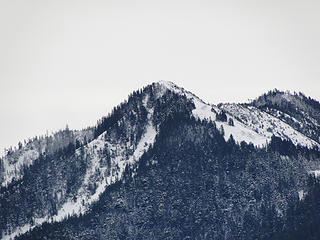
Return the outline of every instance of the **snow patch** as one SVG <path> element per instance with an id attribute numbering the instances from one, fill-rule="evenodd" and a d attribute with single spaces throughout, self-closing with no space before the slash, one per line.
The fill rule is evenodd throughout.
<path id="1" fill-rule="evenodd" d="M 4 235 L 2 236 L 2 240 L 14 240 L 14 238 L 27 232 L 30 230 L 31 230 L 36 226 L 38 226 L 44 223 L 45 222 L 52 222 L 51 219 L 49 219 L 46 217 L 42 218 L 34 218 L 34 225 L 27 224 L 21 227 L 17 227 L 12 233 L 8 235 Z"/>
<path id="2" fill-rule="evenodd" d="M 316 178 L 320 176 L 320 170 L 313 170 L 308 172 L 310 173 L 308 174 L 314 175 Z"/>
<path id="3" fill-rule="evenodd" d="M 305 197 L 307 194 L 308 193 L 304 192 L 304 190 L 300 190 L 299 192 L 298 190 L 298 196 L 300 201 L 302 201 Z"/>
<path id="4" fill-rule="evenodd" d="M 283 139 L 291 140 L 293 144 L 298 145 L 305 146 L 310 148 L 314 146 L 319 146 L 319 144 L 313 140 L 307 137 L 298 131 L 294 129 L 288 124 L 275 117 L 270 114 L 260 110 L 255 107 L 251 106 L 247 106 L 238 104 L 223 104 L 221 108 L 242 122 L 246 128 L 250 129 L 265 138 L 265 142 L 270 141 L 273 134 Z"/>
<path id="5" fill-rule="evenodd" d="M 5 168 L 4 175 L 4 180 L 1 184 L 1 186 L 5 187 L 9 184 L 14 180 L 18 180 L 22 178 L 22 173 L 23 167 L 28 167 L 33 164 L 34 161 L 39 157 L 39 153 L 35 150 L 30 149 L 26 149 L 18 158 L 16 162 L 12 163 L 9 162 L 9 160 L 8 156 L 7 156 L 3 158 L 4 170 Z"/>
<path id="6" fill-rule="evenodd" d="M 25 233 L 31 229 L 32 229 L 32 226 L 29 224 L 27 224 L 22 227 L 20 227 L 16 228 L 14 232 L 8 235 L 6 235 L 2 236 L 2 240 L 12 240 L 16 237 L 20 235 Z"/>
<path id="7" fill-rule="evenodd" d="M 251 143 L 256 146 L 261 147 L 265 146 L 267 144 L 268 140 L 265 136 L 259 134 L 249 129 L 243 124 L 239 122 L 234 120 L 234 126 L 231 126 L 226 123 L 216 121 L 216 125 L 219 130 L 222 126 L 224 130 L 224 137 L 227 142 L 229 138 L 230 139 L 231 134 L 237 143 L 241 143 L 243 141 L 247 143 Z"/>
<path id="8" fill-rule="evenodd" d="M 147 124 L 144 132 L 132 155 L 127 158 L 126 155 L 126 148 L 133 148 L 133 146 L 128 146 L 129 143 L 122 144 L 118 142 L 106 141 L 107 131 L 102 134 L 95 140 L 89 143 L 86 147 L 86 152 L 90 152 L 91 161 L 89 169 L 87 171 L 82 185 L 78 191 L 77 197 L 75 201 L 71 200 L 71 199 L 60 208 L 57 215 L 53 217 L 53 221 L 60 221 L 69 216 L 86 212 L 91 204 L 99 199 L 99 197 L 105 190 L 107 186 L 121 179 L 127 165 L 132 165 L 139 160 L 145 151 L 154 143 L 156 135 L 156 130 L 152 123 L 153 109 L 149 109 L 147 107 L 148 95 L 143 101 L 144 106 L 148 109 L 148 124 Z M 111 165 L 110 169 L 101 165 L 101 153 L 106 149 L 111 152 Z M 89 189 L 88 189 L 93 180 L 96 184 L 96 188 L 94 194 L 90 193 Z M 80 154 L 78 150 L 78 154 Z"/>
<path id="9" fill-rule="evenodd" d="M 34 225 L 26 224 L 25 226 L 17 228 L 11 235 L 4 236 L 4 239 L 9 239 L 20 234 L 22 234 L 45 222 L 52 222 L 61 221 L 69 216 L 82 214 L 86 212 L 92 203 L 98 200 L 100 196 L 105 190 L 107 186 L 121 179 L 127 165 L 132 165 L 138 161 L 145 151 L 154 143 L 157 132 L 152 122 L 153 113 L 153 109 L 147 107 L 148 100 L 148 96 L 143 100 L 143 104 L 148 111 L 148 121 L 140 140 L 136 146 L 135 146 L 129 142 L 124 142 L 120 140 L 110 139 L 110 136 L 108 132 L 104 132 L 96 139 L 91 141 L 82 149 L 77 149 L 75 155 L 85 154 L 89 162 L 82 184 L 77 193 L 75 200 L 70 198 L 64 203 L 55 216 L 50 217 L 46 216 L 42 218 L 38 218 L 34 219 Z M 105 156 L 105 151 L 110 151 L 110 166 L 109 168 L 101 161 Z M 131 155 L 127 150 L 132 150 Z M 93 184 L 94 188 L 92 189 Z"/>
<path id="10" fill-rule="evenodd" d="M 227 114 L 228 119 L 232 118 L 234 122 L 234 126 L 229 126 L 226 122 L 222 122 L 216 121 L 216 112 L 222 112 L 217 106 L 208 104 L 192 93 L 181 88 L 175 85 L 174 83 L 166 81 L 160 81 L 159 83 L 178 94 L 184 95 L 189 99 L 193 101 L 195 108 L 192 112 L 193 116 L 201 120 L 205 119 L 209 121 L 215 121 L 218 129 L 222 126 L 225 133 L 224 137 L 226 141 L 229 139 L 231 134 L 236 142 L 240 143 L 241 141 L 245 141 L 245 142 L 254 144 L 256 146 L 263 146 L 267 144 L 268 138 L 256 132 L 249 128 L 244 124 L 235 119 L 229 114 Z"/>

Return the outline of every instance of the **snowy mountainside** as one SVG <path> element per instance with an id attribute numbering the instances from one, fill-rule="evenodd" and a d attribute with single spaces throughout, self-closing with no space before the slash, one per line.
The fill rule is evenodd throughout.
<path id="1" fill-rule="evenodd" d="M 90 140 L 93 136 L 93 129 L 89 128 L 82 130 L 70 130 L 67 128 L 46 136 L 42 136 L 34 138 L 24 142 L 24 144 L 20 143 L 18 144 L 18 148 L 10 148 L 5 155 L 0 158 L 0 178 L 1 186 L 6 186 L 12 182 L 12 181 L 21 179 L 23 173 L 23 169 L 28 167 L 33 164 L 34 161 L 39 158 L 40 155 L 50 155 L 57 151 L 66 147 L 71 143 L 76 145 L 77 144 L 82 144 Z"/>
<path id="2" fill-rule="evenodd" d="M 47 157 L 49 162 L 45 163 L 46 159 L 37 162 L 37 166 L 32 165 L 28 166 L 36 173 L 28 177 L 40 179 L 36 190 L 31 186 L 32 182 L 25 181 L 23 174 L 20 182 L 15 180 L 2 195 L 5 204 L 12 206 L 16 205 L 19 210 L 18 191 L 34 192 L 39 191 L 42 199 L 52 195 L 54 198 L 49 200 L 49 205 L 41 201 L 41 205 L 36 212 L 31 212 L 22 216 L 17 212 L 10 213 L 1 225 L 4 239 L 9 239 L 45 222 L 60 221 L 69 216 L 85 213 L 89 208 L 91 204 L 99 199 L 99 195 L 104 191 L 107 186 L 119 180 L 128 167 L 134 169 L 136 163 L 145 151 L 153 144 L 157 131 L 158 126 L 170 115 L 181 111 L 185 112 L 193 107 L 185 98 L 163 90 L 162 85 L 153 84 L 130 95 L 128 100 L 116 107 L 110 115 L 99 120 L 92 133 L 93 139 L 75 148 L 67 151 L 66 155 L 55 155 L 51 157 Z M 76 162 L 80 171 L 77 176 L 70 168 L 71 174 L 66 173 L 68 178 L 53 182 L 48 189 L 46 178 L 52 168 L 57 176 L 63 176 L 62 171 L 67 168 L 58 166 L 67 163 Z M 40 163 L 46 170 L 39 173 L 33 168 L 37 168 Z M 22 219 L 17 223 L 12 219 L 16 217 Z M 10 193 L 12 188 L 16 188 L 15 193 Z M 54 158 L 62 159 L 61 163 Z M 21 205 L 21 210 L 26 206 Z M 26 190 L 16 190 L 21 188 Z"/>
<path id="3" fill-rule="evenodd" d="M 252 106 L 237 104 L 222 104 L 220 108 L 233 116 L 249 128 L 261 135 L 269 142 L 271 140 L 272 134 L 283 139 L 290 140 L 296 145 L 306 146 L 310 148 L 320 145 L 315 141 L 304 135 L 290 126 L 290 125 L 284 122 L 280 119 L 272 115 L 260 110 L 257 108 Z"/>
<path id="4" fill-rule="evenodd" d="M 217 127 L 219 128 L 223 127 L 224 131 L 224 135 L 226 142 L 230 137 L 231 134 L 235 140 L 240 143 L 240 142 L 244 141 L 248 143 L 252 143 L 257 146 L 261 146 L 266 144 L 266 138 L 249 128 L 239 121 L 238 121 L 228 114 L 228 119 L 233 119 L 234 126 L 230 126 L 226 120 L 226 122 L 220 121 L 216 121 L 217 113 L 220 113 L 222 111 L 215 105 L 206 103 L 198 97 L 192 93 L 181 88 L 171 82 L 163 81 L 158 82 L 168 89 L 178 94 L 186 96 L 190 100 L 194 103 L 195 107 L 192 111 L 193 116 L 198 119 L 204 120 L 215 121 Z"/>
<path id="5" fill-rule="evenodd" d="M 202 100 L 190 92 L 183 89 L 171 82 L 161 81 L 159 83 L 178 94 L 184 95 L 189 99 L 193 101 L 195 108 L 192 112 L 195 118 L 211 120 L 215 121 L 218 128 L 223 127 L 225 135 L 224 134 L 226 140 L 230 139 L 230 134 L 238 142 L 244 141 L 248 143 L 252 143 L 257 146 L 267 145 L 265 144 L 270 141 L 273 134 L 284 139 L 290 139 L 295 145 L 308 146 L 308 147 L 319 146 L 319 143 L 313 140 L 296 130 L 291 126 L 280 119 L 257 108 L 252 106 L 248 106 L 237 104 L 219 104 L 219 106 L 206 103 Z M 227 121 L 216 121 L 217 117 L 217 113 L 221 113 L 221 111 L 226 111 Z M 228 124 L 228 119 L 232 119 L 233 125 Z"/>
<path id="6" fill-rule="evenodd" d="M 320 125 L 320 103 L 316 100 L 310 97 L 306 97 L 303 93 L 293 93 L 293 94 L 288 91 L 284 92 L 276 89 L 260 96 L 256 99 L 252 101 L 252 105 L 254 105 L 259 108 L 270 106 L 276 108 L 281 109 L 285 112 L 298 115 L 303 116 L 302 114 L 307 114 L 311 117 Z"/>
<path id="7" fill-rule="evenodd" d="M 111 131 L 107 131 L 98 136 L 99 137 L 86 145 L 83 150 L 78 149 L 75 154 L 85 156 L 85 158 L 89 160 L 85 176 L 76 196 L 68 199 L 53 218 L 56 221 L 60 221 L 69 215 L 80 214 L 85 213 L 89 208 L 91 204 L 99 199 L 99 195 L 104 191 L 107 186 L 121 179 L 126 167 L 133 167 L 142 155 L 153 143 L 156 135 L 156 131 L 151 120 L 153 116 L 153 108 L 149 109 L 147 106 L 148 96 L 146 96 L 143 102 L 144 107 L 148 110 L 147 117 L 148 120 L 138 144 L 134 144 L 129 142 L 124 142 L 118 139 L 110 138 Z"/>
<path id="8" fill-rule="evenodd" d="M 318 142 L 320 142 L 320 103 L 316 100 L 310 97 L 306 97 L 303 93 L 293 93 L 280 91 L 275 89 L 266 93 L 254 100 L 249 104 L 258 108 L 278 118 L 287 123 L 300 132 Z"/>
<path id="9" fill-rule="evenodd" d="M 93 203 L 98 201 L 100 196 L 108 186 L 120 180 L 126 171 L 134 172 L 141 156 L 154 144 L 161 125 L 172 116 L 185 115 L 197 119 L 210 121 L 217 128 L 227 141 L 232 137 L 238 143 L 245 142 L 260 147 L 267 145 L 273 135 L 291 141 L 296 145 L 306 146 L 310 148 L 319 144 L 308 136 L 283 120 L 255 106 L 235 104 L 229 104 L 215 105 L 206 103 L 192 93 L 170 82 L 160 81 L 130 94 L 128 100 L 118 106 L 107 116 L 100 119 L 95 127 L 80 131 L 71 131 L 67 129 L 51 136 L 32 140 L 19 148 L 8 153 L 0 162 L 0 176 L 2 188 L 0 194 L 0 199 L 3 204 L 0 209 L 0 216 L 5 216 L 0 222 L 0 234 L 5 239 L 12 238 L 46 222 L 59 222 L 71 215 L 85 214 L 90 208 Z M 36 195 L 21 203 L 19 192 L 28 195 Z M 22 214 L 19 213 L 30 206 L 33 206 Z M 312 111 L 313 116 L 317 116 L 316 111 Z M 294 118 L 287 113 L 283 113 L 288 117 Z M 37 208 L 33 202 L 38 202 Z M 18 211 L 11 211 L 14 207 Z M 74 145 L 69 148 L 70 142 Z"/>
<path id="10" fill-rule="evenodd" d="M 202 239 L 225 240 L 246 239 L 250 240 L 261 239 L 270 239 L 275 240 L 274 235 L 279 230 L 285 229 L 292 230 L 299 222 L 300 216 L 296 214 L 287 218 L 290 207 L 303 202 L 310 197 L 311 191 L 307 184 L 320 163 L 320 154 L 319 150 L 296 146 L 289 141 L 273 136 L 267 147 L 258 148 L 246 143 L 236 144 L 232 138 L 226 142 L 217 126 L 216 122 L 227 123 L 231 127 L 235 127 L 229 115 L 217 108 L 215 121 L 197 120 L 192 114 L 197 105 L 182 97 L 173 95 L 166 91 L 156 102 L 151 94 L 147 106 L 154 106 L 153 117 L 156 134 L 154 142 L 137 163 L 136 171 L 124 171 L 123 179 L 114 183 L 101 194 L 98 201 L 90 207 L 90 211 L 78 217 L 70 217 L 60 222 L 41 225 L 17 239 L 21 240 L 50 239 L 131 239 Z M 107 135 L 112 133 L 112 121 L 107 121 L 103 129 L 109 129 Z M 104 142 L 105 131 L 101 130 L 96 138 Z M 180 110 L 187 105 L 186 111 Z M 181 104 L 179 108 L 174 108 L 177 104 Z"/>
<path id="11" fill-rule="evenodd" d="M 284 139 L 290 139 L 294 144 L 298 144 L 310 147 L 319 145 L 320 131 L 320 120 L 314 118 L 319 116 L 317 109 L 316 101 L 306 99 L 314 104 L 310 106 L 303 101 L 304 94 L 294 95 L 277 91 L 266 94 L 258 98 L 253 102 L 251 107 L 243 104 L 222 104 L 218 106 L 206 103 L 195 95 L 171 82 L 165 81 L 160 81 L 154 85 L 157 89 L 156 93 L 158 98 L 162 96 L 168 90 L 180 95 L 185 95 L 196 107 L 191 111 L 196 118 L 215 121 L 218 128 L 223 127 L 225 139 L 228 140 L 231 134 L 237 142 L 244 141 L 248 143 L 252 143 L 257 146 L 262 146 L 269 142 L 273 134 Z M 15 150 L 9 151 L 7 155 L 3 157 L 0 162 L 0 177 L 2 187 L 8 184 L 14 179 L 20 179 L 22 175 L 22 169 L 31 165 L 39 156 L 39 154 L 51 154 L 58 149 L 65 147 L 71 142 L 75 143 L 77 140 L 82 142 L 92 138 L 92 130 L 89 129 L 80 131 L 59 132 L 51 136 L 36 138 Z M 277 103 L 285 101 L 292 101 L 302 112 L 305 117 L 299 120 L 285 112 L 270 108 L 270 104 L 281 105 Z M 233 126 L 226 121 L 216 121 L 216 116 L 221 110 L 225 111 L 228 119 L 233 119 Z"/>

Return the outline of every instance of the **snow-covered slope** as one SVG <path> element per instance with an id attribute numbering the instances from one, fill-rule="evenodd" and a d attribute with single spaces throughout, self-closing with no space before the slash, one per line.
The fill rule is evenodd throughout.
<path id="1" fill-rule="evenodd" d="M 290 140 L 296 145 L 306 146 L 310 148 L 314 146 L 318 146 L 319 144 L 313 140 L 299 132 L 293 128 L 288 124 L 277 118 L 255 107 L 246 105 L 236 104 L 222 104 L 220 108 L 228 113 L 233 116 L 244 124 L 245 124 L 246 128 L 250 129 L 254 131 L 265 138 L 266 141 L 270 141 L 273 134 L 274 135 L 280 137 L 283 139 Z"/>
<path id="2" fill-rule="evenodd" d="M 319 144 L 313 140 L 299 132 L 286 123 L 275 117 L 254 107 L 250 106 L 246 107 L 240 104 L 223 104 L 219 107 L 215 105 L 206 103 L 202 100 L 190 92 L 183 89 L 171 82 L 161 81 L 158 83 L 170 90 L 183 95 L 192 100 L 195 105 L 195 109 L 193 110 L 193 114 L 196 118 L 203 119 L 212 120 L 216 122 L 217 127 L 219 128 L 223 127 L 225 134 L 225 139 L 228 140 L 231 134 L 237 143 L 238 142 L 244 141 L 248 143 L 252 143 L 256 146 L 261 146 L 265 145 L 270 141 L 273 134 L 282 138 L 283 139 L 290 139 L 296 145 L 306 146 L 308 147 L 319 146 Z M 228 122 L 215 121 L 216 120 L 216 114 L 221 112 L 221 110 L 225 111 L 228 119 L 233 118 L 234 126 L 229 125 Z"/>
<path id="3" fill-rule="evenodd" d="M 316 100 L 306 96 L 302 93 L 291 93 L 288 91 L 284 92 L 276 89 L 260 96 L 251 102 L 250 101 L 249 105 L 253 106 L 278 118 L 287 123 L 295 129 L 302 133 L 306 136 L 320 143 L 320 103 Z"/>
<path id="4" fill-rule="evenodd" d="M 76 199 L 69 199 L 59 210 L 57 215 L 53 217 L 54 221 L 59 221 L 68 216 L 71 215 L 83 213 L 88 210 L 91 204 L 99 199 L 99 195 L 103 192 L 107 186 L 119 180 L 122 176 L 125 170 L 126 166 L 132 166 L 139 160 L 142 155 L 154 142 L 156 135 L 156 131 L 151 120 L 153 113 L 153 109 L 147 108 L 147 98 L 144 105 L 148 110 L 148 123 L 144 130 L 142 137 L 136 146 L 128 144 L 129 142 L 124 144 L 120 141 L 115 141 L 108 138 L 109 134 L 107 130 L 96 139 L 91 142 L 85 147 L 84 151 L 77 150 L 76 155 L 85 154 L 89 161 L 88 168 L 81 186 L 78 192 Z M 106 163 L 102 160 L 106 158 L 106 151 L 110 157 L 110 164 Z M 94 190 L 92 190 L 92 185 L 94 182 Z"/>
<path id="5" fill-rule="evenodd" d="M 72 157 L 85 159 L 86 165 L 81 182 L 72 197 L 66 193 L 66 188 L 62 187 L 53 194 L 58 196 L 58 210 L 52 215 L 45 213 L 32 217 L 33 224 L 27 223 L 14 228 L 10 234 L 3 236 L 3 239 L 9 239 L 45 222 L 60 221 L 71 215 L 83 213 L 90 209 L 91 204 L 99 199 L 100 194 L 105 191 L 106 187 L 122 178 L 126 167 L 131 167 L 134 171 L 134 166 L 149 147 L 154 144 L 159 126 L 155 121 L 157 101 L 169 92 L 173 92 L 175 96 L 184 96 L 183 104 L 190 101 L 195 105 L 192 114 L 196 119 L 214 121 L 217 128 L 224 132 L 224 137 L 227 141 L 232 134 L 235 141 L 239 143 L 243 141 L 259 146 L 265 146 L 271 139 L 272 135 L 278 136 L 284 139 L 289 139 L 295 144 L 309 147 L 320 146 L 317 142 L 306 136 L 279 118 L 253 106 L 237 104 L 227 104 L 215 105 L 206 103 L 192 93 L 168 81 L 161 81 L 151 85 L 153 95 L 149 92 L 135 93 L 130 102 L 126 102 L 122 105 L 132 104 L 120 113 L 124 115 L 114 117 L 111 113 L 109 120 L 112 124 L 105 129 L 105 125 L 96 136 L 93 128 L 82 131 L 67 131 L 53 136 L 34 140 L 18 149 L 1 159 L 0 172 L 1 185 L 5 187 L 15 180 L 22 178 L 23 169 L 33 164 L 40 154 L 49 154 L 79 140 L 82 146 L 76 149 Z M 227 114 L 225 120 L 217 120 L 217 116 L 223 113 Z M 124 134 L 118 132 L 125 128 Z M 166 111 L 166 108 L 162 106 L 161 111 Z M 137 122 L 139 114 L 141 122 Z M 161 117 L 167 116 L 161 112 Z"/>
<path id="6" fill-rule="evenodd" d="M 303 125 L 303 123 L 285 113 L 278 111 L 274 111 L 270 114 L 256 107 L 240 104 L 222 104 L 218 106 L 206 103 L 202 100 L 192 93 L 168 81 L 160 81 L 155 84 L 159 90 L 156 97 L 161 97 L 168 89 L 180 95 L 184 95 L 194 103 L 195 108 L 192 112 L 195 118 L 204 119 L 215 121 L 218 128 L 223 127 L 226 141 L 232 135 L 236 142 L 244 141 L 248 143 L 252 143 L 256 146 L 262 146 L 269 142 L 273 134 L 284 139 L 290 139 L 296 145 L 309 146 L 307 147 L 319 146 L 319 144 L 294 128 L 282 120 L 284 118 L 293 123 L 292 125 Z M 30 166 L 39 156 L 39 154 L 49 153 L 63 147 L 76 140 L 83 142 L 85 138 L 92 138 L 92 130 L 88 129 L 81 131 L 61 131 L 49 136 L 36 138 L 26 143 L 20 148 L 3 157 L 0 162 L 0 178 L 2 186 L 6 186 L 11 183 L 14 179 L 17 180 L 21 178 L 23 168 Z M 229 125 L 227 122 L 216 121 L 216 114 L 221 112 L 221 110 L 225 111 L 228 119 L 233 118 L 234 126 Z M 301 97 L 295 97 L 287 93 L 285 93 L 280 96 L 287 101 L 293 101 L 296 103 Z M 318 121 L 308 117 L 308 122 L 312 121 L 318 128 Z M 262 104 L 260 99 L 259 105 Z M 303 104 L 299 103 L 299 106 Z"/>
<path id="7" fill-rule="evenodd" d="M 257 146 L 261 146 L 265 145 L 268 139 L 264 136 L 254 131 L 235 119 L 233 119 L 234 123 L 234 126 L 231 126 L 226 122 L 215 121 L 217 113 L 222 111 L 215 105 L 206 103 L 198 97 L 192 93 L 181 88 L 171 82 L 163 81 L 158 82 L 168 89 L 175 92 L 175 93 L 184 95 L 188 98 L 194 102 L 195 108 L 192 112 L 195 117 L 202 120 L 204 119 L 214 121 L 216 122 L 217 129 L 223 127 L 224 131 L 224 136 L 227 141 L 230 137 L 231 134 L 235 140 L 235 141 L 239 142 L 244 141 L 248 143 L 252 143 Z M 233 117 L 227 114 L 228 119 Z"/>
<path id="8" fill-rule="evenodd" d="M 48 215 L 33 218 L 33 225 L 27 224 L 17 227 L 9 234 L 3 236 L 3 239 L 12 239 L 16 236 L 24 233 L 33 228 L 46 222 L 61 221 L 67 217 L 84 213 L 89 209 L 90 205 L 99 199 L 100 194 L 104 192 L 106 187 L 122 178 L 124 172 L 127 166 L 133 169 L 135 164 L 154 142 L 157 133 L 152 121 L 154 111 L 153 107 L 148 107 L 149 96 L 147 94 L 142 104 L 147 110 L 147 121 L 140 139 L 136 144 L 132 142 L 113 137 L 112 129 L 104 132 L 84 146 L 76 150 L 75 154 L 75 158 L 79 157 L 87 159 L 87 168 L 82 183 L 77 192 L 76 196 L 68 198 L 58 210 L 56 215 L 52 216 Z M 60 198 L 63 198 L 66 194 L 65 190 L 57 189 Z M 163 96 L 160 93 L 158 97 Z M 39 154 L 34 157 L 35 160 Z M 130 126 L 133 128 L 136 126 Z"/>
<path id="9" fill-rule="evenodd" d="M 88 128 L 83 130 L 78 131 L 76 130 L 72 131 L 68 129 L 62 130 L 47 136 L 36 137 L 23 144 L 19 142 L 19 148 L 9 149 L 8 153 L 0 159 L 0 174 L 1 186 L 6 186 L 14 180 L 19 180 L 23 175 L 23 169 L 28 167 L 32 165 L 35 160 L 39 158 L 40 154 L 45 155 L 51 154 L 67 146 L 71 143 L 76 145 L 76 142 L 83 143 L 91 138 L 93 132 L 92 128 Z"/>

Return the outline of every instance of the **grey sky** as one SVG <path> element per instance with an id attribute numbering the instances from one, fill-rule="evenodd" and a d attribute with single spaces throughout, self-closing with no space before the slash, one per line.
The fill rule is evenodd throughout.
<path id="1" fill-rule="evenodd" d="M 159 79 L 170 80 L 193 92 L 206 101 L 212 103 L 242 101 L 255 97 L 268 90 L 276 88 L 283 90 L 301 91 L 314 98 L 320 100 L 320 1 L 266 0 L 202 1 L 204 0 L 185 1 L 138 1 L 132 0 L 102 1 L 58 0 L 54 1 L 38 0 L 0 0 L 0 149 L 14 145 L 20 140 L 61 129 L 68 123 L 70 128 L 80 129 L 95 124 L 96 120 L 110 111 L 112 107 L 124 100 L 130 92 Z"/>

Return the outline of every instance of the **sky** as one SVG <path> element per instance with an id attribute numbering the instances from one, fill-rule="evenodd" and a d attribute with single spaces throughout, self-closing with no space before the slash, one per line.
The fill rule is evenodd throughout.
<path id="1" fill-rule="evenodd" d="M 194 93 L 207 102 L 216 104 L 222 102 L 245 102 L 275 88 L 282 90 L 300 91 L 320 101 L 320 1 L 316 0 L 209 0 L 158 1 L 148 0 L 90 0 L 86 1 L 80 0 L 0 0 L 0 150 L 17 145 L 18 141 L 63 129 L 67 123 L 70 129 L 81 129 L 95 124 L 98 119 L 110 112 L 112 108 L 126 99 L 129 93 L 155 81 L 164 80 L 171 81 Z"/>

